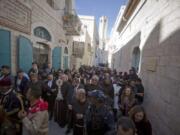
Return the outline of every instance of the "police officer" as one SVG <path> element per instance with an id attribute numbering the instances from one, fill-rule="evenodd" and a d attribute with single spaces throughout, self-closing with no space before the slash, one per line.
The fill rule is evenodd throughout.
<path id="1" fill-rule="evenodd" d="M 94 90 L 88 94 L 89 96 L 90 106 L 89 106 L 85 117 L 86 125 L 86 130 L 88 135 L 110 135 L 114 130 L 114 119 L 113 115 L 112 110 L 108 109 L 110 108 L 106 106 L 105 102 L 105 98 L 106 98 L 104 94 L 101 90 Z"/>

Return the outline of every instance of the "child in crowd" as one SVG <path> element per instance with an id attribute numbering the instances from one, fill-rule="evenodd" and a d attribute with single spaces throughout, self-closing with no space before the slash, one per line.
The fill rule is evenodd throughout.
<path id="1" fill-rule="evenodd" d="M 139 105 L 137 105 L 133 107 L 129 113 L 131 118 L 134 122 L 137 130 L 137 135 L 152 135 L 152 129 L 150 121 L 147 119 L 145 111 L 143 107 Z"/>
<path id="2" fill-rule="evenodd" d="M 23 111 L 23 110 L 19 112 L 19 117 L 20 119 L 21 117 L 24 128 L 23 126 L 23 131 L 25 134 L 32 135 L 48 135 L 48 103 L 43 101 L 40 97 L 42 92 L 41 91 L 41 87 L 40 87 L 37 85 L 32 85 L 28 91 L 27 96 L 30 102 L 30 107 L 28 111 L 28 112 Z"/>
<path id="3" fill-rule="evenodd" d="M 134 106 L 136 102 L 134 93 L 133 92 L 131 87 L 130 86 L 126 86 L 122 93 L 121 98 L 120 108 L 122 112 L 122 113 L 124 116 L 128 116 L 128 113 L 130 109 Z"/>

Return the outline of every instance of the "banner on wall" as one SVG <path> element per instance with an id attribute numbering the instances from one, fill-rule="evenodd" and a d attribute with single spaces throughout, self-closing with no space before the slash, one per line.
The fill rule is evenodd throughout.
<path id="1" fill-rule="evenodd" d="M 73 56 L 74 56 L 78 58 L 82 58 L 84 54 L 84 50 L 85 46 L 84 48 L 85 44 L 86 43 L 82 42 L 74 41 L 73 44 Z"/>

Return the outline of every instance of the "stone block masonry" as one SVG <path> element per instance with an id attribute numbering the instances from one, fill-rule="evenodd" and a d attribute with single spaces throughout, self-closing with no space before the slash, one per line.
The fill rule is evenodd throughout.
<path id="1" fill-rule="evenodd" d="M 132 25 L 127 26 L 125 30 L 120 33 L 119 43 L 121 43 L 120 50 L 116 52 L 122 54 L 120 55 L 115 54 L 114 57 L 116 63 L 113 63 L 116 69 L 120 71 L 127 71 L 127 69 L 131 68 L 133 56 L 132 51 L 134 47 L 139 46 L 141 53 L 139 72 L 139 74 L 142 78 L 145 88 L 145 99 L 144 106 L 147 112 L 149 118 L 152 123 L 153 135 L 180 135 L 180 127 L 179 129 L 180 121 L 179 113 L 180 111 L 180 47 L 180 2 L 177 0 L 146 0 L 143 6 L 139 10 L 139 12 L 134 12 L 132 19 L 130 23 Z M 138 34 L 139 32 L 139 43 L 138 40 Z"/>

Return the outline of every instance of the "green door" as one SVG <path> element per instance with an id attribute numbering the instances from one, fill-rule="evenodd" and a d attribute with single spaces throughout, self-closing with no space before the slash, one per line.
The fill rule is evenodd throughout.
<path id="1" fill-rule="evenodd" d="M 10 36 L 11 36 L 9 31 L 1 29 L 0 30 L 0 66 L 5 65 L 11 66 L 11 41 Z"/>
<path id="2" fill-rule="evenodd" d="M 17 67 L 25 71 L 25 72 L 29 72 L 28 71 L 31 67 L 33 60 L 33 51 L 32 44 L 30 40 L 22 36 L 20 36 L 18 42 L 18 51 L 19 49 L 18 58 L 18 66 L 20 67 Z"/>
<path id="3" fill-rule="evenodd" d="M 56 71 L 57 70 L 60 68 L 61 68 L 61 59 L 62 55 L 60 54 L 62 54 L 62 50 L 61 47 L 56 47 L 53 49 L 52 60 L 52 64 Z"/>

